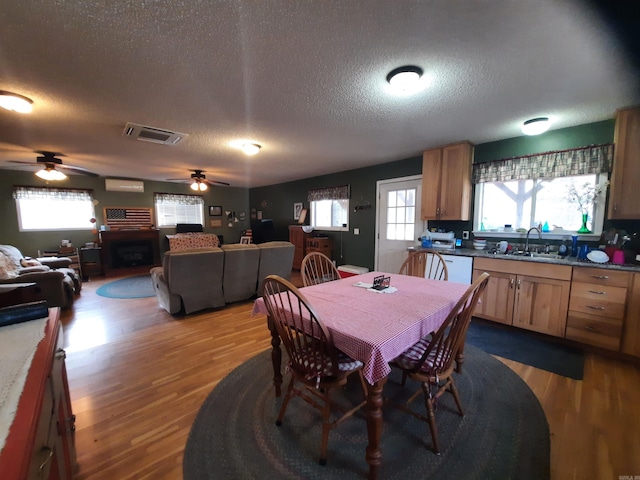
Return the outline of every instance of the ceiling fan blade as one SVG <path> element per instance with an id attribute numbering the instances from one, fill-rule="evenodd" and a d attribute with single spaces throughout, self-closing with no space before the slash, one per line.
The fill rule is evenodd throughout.
<path id="1" fill-rule="evenodd" d="M 81 167 L 70 166 L 62 164 L 56 165 L 57 169 L 58 168 L 68 171 L 92 177 L 99 177 L 99 174 L 92 172 Z"/>
<path id="2" fill-rule="evenodd" d="M 205 179 L 204 182 L 210 184 L 211 186 L 215 186 L 217 183 L 217 185 L 230 186 L 230 183 L 219 181 L 217 181 Z"/>
<path id="3" fill-rule="evenodd" d="M 59 167 L 59 169 L 74 173 L 81 174 L 93 177 L 98 177 L 99 175 L 93 172 L 87 170 L 83 168 L 79 167 L 70 166 L 55 162 L 49 162 L 41 161 L 33 162 L 13 160 L 9 160 L 10 163 L 12 163 L 34 167 L 39 167 L 46 168 L 47 163 L 53 164 L 57 170 Z"/>

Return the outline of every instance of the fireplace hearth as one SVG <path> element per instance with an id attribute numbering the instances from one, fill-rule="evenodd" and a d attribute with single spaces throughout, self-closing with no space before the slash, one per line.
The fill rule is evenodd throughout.
<path id="1" fill-rule="evenodd" d="M 152 266 L 160 265 L 159 238 L 159 230 L 110 230 L 100 232 L 102 247 L 103 263 L 106 276 L 125 273 L 148 272 Z"/>

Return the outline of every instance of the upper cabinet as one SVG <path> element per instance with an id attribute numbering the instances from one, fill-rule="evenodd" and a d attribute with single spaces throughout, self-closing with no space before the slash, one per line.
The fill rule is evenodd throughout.
<path id="1" fill-rule="evenodd" d="M 471 193 L 471 174 L 473 155 L 473 146 L 467 142 L 463 142 L 425 151 L 423 155 L 422 184 L 422 220 L 455 220 L 468 221 L 470 217 Z"/>
<path id="2" fill-rule="evenodd" d="M 616 114 L 614 158 L 613 170 L 611 180 L 608 219 L 640 219 L 640 178 L 640 107 L 620 109 Z"/>

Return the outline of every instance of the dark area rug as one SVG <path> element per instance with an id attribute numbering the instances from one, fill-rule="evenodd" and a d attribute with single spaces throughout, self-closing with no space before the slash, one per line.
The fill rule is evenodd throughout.
<path id="1" fill-rule="evenodd" d="M 489 323 L 473 319 L 467 333 L 466 344 L 474 345 L 488 353 L 512 360 L 574 379 L 583 380 L 584 362 L 584 354 L 583 350 L 541 338 L 532 333 Z"/>
<path id="2" fill-rule="evenodd" d="M 125 299 L 151 297 L 155 295 L 152 282 L 150 275 L 142 275 L 140 276 L 128 277 L 111 282 L 101 286 L 96 290 L 96 294 L 104 297 L 111 298 Z"/>
<path id="3" fill-rule="evenodd" d="M 472 346 L 467 346 L 463 373 L 455 375 L 466 415 L 460 418 L 450 395 L 441 396 L 436 414 L 442 454 L 434 455 L 428 424 L 388 405 L 384 409 L 384 431 L 382 437 L 382 464 L 379 479 L 431 478 L 444 480 L 477 479 L 544 479 L 550 476 L 550 451 L 548 423 L 540 404 L 530 389 L 513 371 L 491 356 Z M 276 427 L 275 422 L 282 398 L 276 398 L 272 384 L 271 356 L 268 350 L 249 360 L 225 377 L 205 400 L 194 422 L 184 452 L 183 471 L 185 480 L 222 479 L 364 479 L 369 474 L 364 452 L 368 441 L 364 415 L 352 417 L 330 432 L 327 466 L 318 465 L 321 421 L 318 412 L 299 398 L 291 400 L 281 427 Z M 419 387 L 409 380 L 405 389 L 400 384 L 400 376 L 394 370 L 385 386 L 384 395 L 396 399 L 405 398 Z M 336 396 L 339 402 L 361 398 L 357 379 L 354 375 L 348 386 Z M 425 408 L 421 398 L 411 404 L 422 412 Z"/>

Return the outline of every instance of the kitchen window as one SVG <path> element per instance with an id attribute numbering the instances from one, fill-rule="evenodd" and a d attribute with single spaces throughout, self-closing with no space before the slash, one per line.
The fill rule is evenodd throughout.
<path id="1" fill-rule="evenodd" d="M 512 230 L 523 229 L 528 230 L 531 226 L 547 225 L 550 233 L 575 232 L 581 227 L 581 213 L 576 204 L 570 203 L 567 197 L 569 188 L 572 184 L 578 187 L 587 183 L 604 186 L 607 179 L 606 175 L 596 175 L 592 174 L 551 179 L 523 180 L 504 182 L 485 182 L 476 186 L 474 231 L 504 231 L 506 225 L 511 225 Z M 588 211 L 588 224 L 594 234 L 601 234 L 604 220 L 604 193 L 601 197 Z"/>
<path id="2" fill-rule="evenodd" d="M 158 227 L 174 227 L 179 223 L 203 224 L 204 201 L 201 196 L 194 195 L 155 193 L 154 198 Z"/>
<path id="3" fill-rule="evenodd" d="M 509 228 L 521 232 L 535 226 L 547 226 L 550 233 L 574 233 L 582 226 L 582 215 L 579 204 L 570 199 L 570 189 L 575 188 L 582 192 L 585 185 L 601 191 L 593 203 L 589 203 L 585 211 L 588 217 L 587 224 L 594 235 L 599 235 L 602 231 L 604 220 L 607 179 L 613 163 L 613 144 L 605 144 L 530 155 L 474 164 L 473 169 L 473 179 L 475 186 L 474 231 L 503 232 Z"/>

